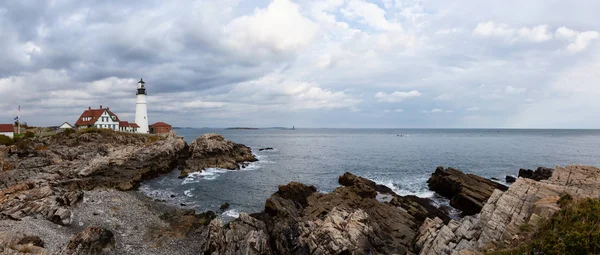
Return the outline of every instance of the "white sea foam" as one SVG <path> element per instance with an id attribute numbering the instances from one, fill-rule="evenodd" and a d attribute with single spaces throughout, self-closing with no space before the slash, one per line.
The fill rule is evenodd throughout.
<path id="1" fill-rule="evenodd" d="M 391 189 L 397 194 L 401 196 L 412 195 L 423 198 L 428 198 L 433 197 L 435 193 L 427 189 L 424 185 L 425 181 L 417 178 L 400 182 L 390 180 L 386 180 L 378 178 L 370 179 L 378 184 L 386 186 Z"/>
<path id="2" fill-rule="evenodd" d="M 217 178 L 221 174 L 229 171 L 230 170 L 215 168 L 207 168 L 201 172 L 197 172 L 191 173 L 185 178 L 181 184 L 183 185 L 193 183 L 197 183 L 204 179 L 205 180 L 213 180 Z"/>
<path id="3" fill-rule="evenodd" d="M 222 216 L 226 216 L 234 218 L 238 218 L 239 216 L 239 212 L 235 209 L 230 209 L 232 210 L 228 210 L 222 213 Z"/>
<path id="4" fill-rule="evenodd" d="M 194 195 L 192 193 L 193 190 L 194 192 L 195 188 L 191 188 L 191 189 L 186 190 L 185 189 L 184 194 L 189 197 L 194 197 Z"/>

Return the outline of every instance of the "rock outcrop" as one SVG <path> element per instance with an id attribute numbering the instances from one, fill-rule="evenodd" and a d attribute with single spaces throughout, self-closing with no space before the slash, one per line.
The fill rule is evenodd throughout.
<path id="1" fill-rule="evenodd" d="M 457 169 L 451 168 L 444 169 L 443 167 L 438 167 L 428 181 L 429 188 L 441 195 L 450 199 L 450 205 L 458 209 L 462 210 L 465 215 L 471 215 L 479 213 L 485 203 L 496 189 L 503 191 L 507 190 L 508 187 L 485 178 L 471 174 L 466 174 Z"/>
<path id="2" fill-rule="evenodd" d="M 595 167 L 576 166 L 558 167 L 548 180 L 536 181 L 525 178 L 519 178 L 507 191 L 495 190 L 483 208 L 480 214 L 465 217 L 459 221 L 451 221 L 444 225 L 440 219 L 427 219 L 420 229 L 415 242 L 415 248 L 422 254 L 464 254 L 460 252 L 478 252 L 495 250 L 501 247 L 515 247 L 524 239 L 520 228 L 525 225 L 535 229 L 541 219 L 549 217 L 560 209 L 557 202 L 562 195 L 568 194 L 575 198 L 589 197 L 600 198 L 600 169 Z"/>
<path id="3" fill-rule="evenodd" d="M 64 254 L 71 255 L 96 255 L 103 254 L 108 251 L 114 248 L 114 235 L 111 231 L 98 227 L 92 226 L 87 228 L 81 232 L 73 236 L 66 248 Z"/>
<path id="4" fill-rule="evenodd" d="M 309 186 L 295 182 L 279 186 L 278 191 L 266 200 L 264 212 L 248 215 L 242 213 L 239 218 L 223 226 L 220 219 L 215 219 L 204 229 L 197 230 L 191 237 L 201 243 L 205 254 L 370 254 L 412 254 L 412 241 L 421 223 L 405 210 L 389 203 L 384 203 L 377 200 L 376 184 L 369 180 L 346 173 L 338 179 L 344 185 L 327 194 L 318 193 L 314 186 Z"/>
<path id="5" fill-rule="evenodd" d="M 242 144 L 238 144 L 225 139 L 222 135 L 216 134 L 206 134 L 199 137 L 189 145 L 189 158 L 185 161 L 185 165 L 180 173 L 182 177 L 187 176 L 189 173 L 202 171 L 207 168 L 220 168 L 232 170 L 236 170 L 245 167 L 247 163 L 257 161 L 250 148 Z"/>
<path id="6" fill-rule="evenodd" d="M 44 247 L 44 243 L 39 236 L 32 236 L 26 235 L 22 233 L 16 232 L 0 232 L 0 254 L 30 254 L 47 255 L 51 255 Z"/>
<path id="7" fill-rule="evenodd" d="M 513 183 L 515 182 L 517 178 L 516 177 L 511 175 L 507 175 L 505 178 L 506 183 Z"/>
<path id="8" fill-rule="evenodd" d="M 169 172 L 177 165 L 177 161 L 186 144 L 184 140 L 172 134 L 164 136 L 152 136 L 121 133 L 108 130 L 89 130 L 84 132 L 65 132 L 50 136 L 36 137 L 21 141 L 15 148 L 2 150 L 6 157 L 2 158 L 4 166 L 10 165 L 9 169 L 0 172 L 0 219 L 19 220 L 26 216 L 46 219 L 61 225 L 70 225 L 74 217 L 70 208 L 83 199 L 83 190 L 90 190 L 96 188 L 114 188 L 120 190 L 132 190 L 143 180 L 159 174 Z"/>
<path id="9" fill-rule="evenodd" d="M 520 169 L 518 175 L 518 177 L 527 178 L 532 179 L 537 181 L 549 179 L 552 175 L 554 169 L 542 167 L 538 167 L 535 171 L 530 169 Z"/>
<path id="10" fill-rule="evenodd" d="M 433 218 L 438 217 L 447 223 L 450 219 L 447 211 L 442 208 L 439 208 L 433 205 L 431 200 L 426 198 L 422 198 L 412 195 L 404 196 L 400 196 L 394 193 L 392 189 L 384 185 L 376 184 L 375 182 L 359 176 L 354 175 L 348 172 L 341 176 L 340 175 L 338 182 L 342 185 L 357 189 L 361 192 L 367 191 L 372 195 L 374 190 L 376 195 L 379 194 L 384 194 L 389 195 L 392 197 L 389 203 L 395 206 L 400 207 L 407 211 L 412 216 L 413 216 L 419 225 L 428 217 Z"/>

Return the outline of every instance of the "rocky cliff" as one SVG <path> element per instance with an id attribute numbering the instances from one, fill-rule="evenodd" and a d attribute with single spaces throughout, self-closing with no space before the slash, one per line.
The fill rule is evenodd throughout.
<path id="1" fill-rule="evenodd" d="M 600 169 L 595 167 L 574 165 L 556 168 L 548 180 L 537 181 L 525 178 L 519 178 L 507 191 L 495 190 L 483 207 L 481 213 L 463 218 L 459 221 L 452 220 L 447 225 L 437 218 L 425 220 L 424 224 L 420 227 L 415 243 L 415 248 L 422 254 L 469 254 L 494 250 L 504 247 L 514 247 L 522 241 L 524 237 L 522 232 L 523 226 L 535 229 L 543 218 L 549 217 L 560 209 L 557 203 L 561 196 L 568 194 L 576 199 L 585 197 L 600 198 Z"/>
<path id="2" fill-rule="evenodd" d="M 216 134 L 206 134 L 199 137 L 189 145 L 189 157 L 186 161 L 181 172 L 181 176 L 187 176 L 189 173 L 202 171 L 207 168 L 220 168 L 232 170 L 236 170 L 245 167 L 247 163 L 257 161 L 250 148 L 242 144 L 238 144 L 225 139 L 222 135 Z"/>
<path id="3" fill-rule="evenodd" d="M 21 140 L 16 146 L 0 148 L 3 169 L 0 173 L 0 220 L 20 220 L 26 217 L 49 220 L 57 224 L 70 225 L 74 217 L 71 209 L 83 199 L 83 191 L 98 188 L 112 188 L 120 190 L 130 190 L 137 186 L 144 179 L 163 173 L 171 171 L 176 165 L 186 144 L 184 140 L 172 134 L 160 137 L 120 133 L 107 130 L 86 130 L 82 132 L 69 132 L 48 136 Z"/>

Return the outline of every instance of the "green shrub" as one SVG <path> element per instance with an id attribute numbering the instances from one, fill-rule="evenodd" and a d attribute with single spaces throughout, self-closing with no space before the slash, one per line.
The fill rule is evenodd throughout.
<path id="1" fill-rule="evenodd" d="M 23 136 L 23 138 L 27 139 L 35 137 L 35 133 L 34 133 L 31 131 L 27 131 Z"/>
<path id="2" fill-rule="evenodd" d="M 64 134 L 69 135 L 76 133 L 77 132 L 73 129 L 68 128 L 70 129 L 66 129 L 62 131 Z"/>
<path id="3" fill-rule="evenodd" d="M 87 128 L 83 128 L 78 130 L 78 133 L 82 134 L 89 133 L 99 133 L 100 131 L 100 129 L 93 127 L 89 127 Z"/>
<path id="4" fill-rule="evenodd" d="M 16 144 L 15 143 L 13 139 L 5 135 L 0 135 L 0 145 L 4 145 L 9 146 Z"/>
<path id="5" fill-rule="evenodd" d="M 524 224 L 523 224 L 519 227 L 521 232 L 528 232 L 532 230 L 532 226 L 526 223 Z"/>

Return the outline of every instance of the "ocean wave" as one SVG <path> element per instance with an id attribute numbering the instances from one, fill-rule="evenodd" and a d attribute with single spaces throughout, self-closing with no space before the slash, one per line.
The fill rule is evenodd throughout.
<path id="1" fill-rule="evenodd" d="M 221 173 L 225 173 L 229 171 L 230 170 L 215 168 L 208 168 L 200 172 L 197 172 L 191 173 L 183 180 L 181 184 L 184 185 L 192 183 L 197 183 L 201 181 L 199 180 L 213 180 L 217 178 Z"/>
<path id="2" fill-rule="evenodd" d="M 222 213 L 222 216 L 226 216 L 234 218 L 238 218 L 239 216 L 239 212 L 235 209 L 232 209 L 228 210 Z"/>
<path id="3" fill-rule="evenodd" d="M 406 180 L 402 182 L 398 182 L 394 180 L 385 179 L 377 178 L 372 178 L 374 179 L 368 178 L 371 180 L 380 185 L 383 185 L 391 189 L 397 194 L 401 196 L 413 195 L 418 197 L 425 198 L 430 198 L 434 196 L 435 192 L 431 191 L 427 188 L 426 179 L 417 178 Z"/>
<path id="4" fill-rule="evenodd" d="M 184 194 L 189 197 L 194 197 L 194 195 L 192 193 L 193 190 L 194 192 L 195 188 L 191 188 L 191 189 L 186 190 L 185 189 Z"/>
<path id="5" fill-rule="evenodd" d="M 170 190 L 164 189 L 152 189 L 150 186 L 146 185 L 141 185 L 139 189 L 139 191 L 148 196 L 155 199 L 160 199 L 164 200 L 171 199 L 174 195 L 176 198 L 176 194 Z"/>

